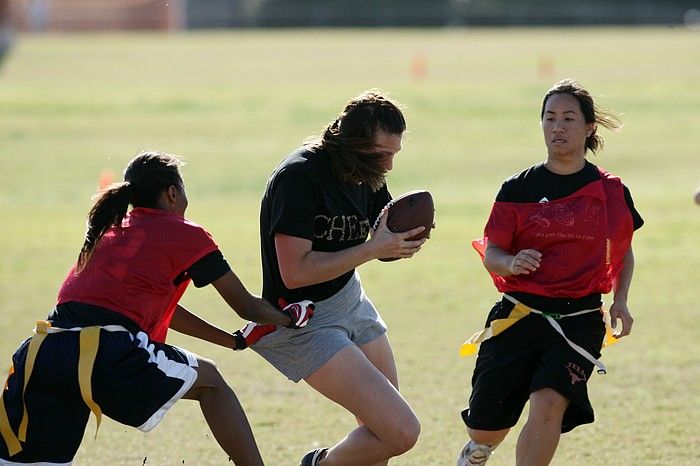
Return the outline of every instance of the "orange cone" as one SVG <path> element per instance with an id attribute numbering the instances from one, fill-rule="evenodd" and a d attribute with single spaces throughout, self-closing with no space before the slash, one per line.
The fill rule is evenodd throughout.
<path id="1" fill-rule="evenodd" d="M 108 168 L 103 168 L 99 175 L 99 189 L 103 189 L 112 184 L 113 180 L 114 174 L 112 170 Z"/>

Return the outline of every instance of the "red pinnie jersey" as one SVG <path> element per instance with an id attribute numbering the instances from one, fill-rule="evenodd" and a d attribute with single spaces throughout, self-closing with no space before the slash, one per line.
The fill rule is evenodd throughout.
<path id="1" fill-rule="evenodd" d="M 59 291 L 57 304 L 73 301 L 99 306 L 124 315 L 138 324 L 153 341 L 164 342 L 175 307 L 191 280 L 186 275 L 186 270 L 204 256 L 219 248 L 205 229 L 179 215 L 157 209 L 135 208 L 123 219 L 121 226 L 110 228 L 100 240 L 84 270 L 77 274 L 74 264 Z"/>
<path id="2" fill-rule="evenodd" d="M 534 273 L 502 277 L 496 274 L 490 274 L 499 292 L 524 292 L 543 296 L 579 298 L 595 292 L 606 293 L 611 292 L 612 282 L 621 269 L 623 259 L 631 243 L 633 232 L 633 220 L 624 198 L 623 184 L 619 178 L 600 169 L 601 179 L 588 184 L 569 196 L 548 202 L 532 203 L 495 202 L 482 238 L 471 243 L 483 258 L 487 241 L 514 255 L 522 249 L 535 249 L 543 254 L 540 268 Z"/>

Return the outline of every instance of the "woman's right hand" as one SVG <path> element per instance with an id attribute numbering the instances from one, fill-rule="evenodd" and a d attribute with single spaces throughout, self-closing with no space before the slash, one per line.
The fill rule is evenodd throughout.
<path id="1" fill-rule="evenodd" d="M 536 270 L 540 267 L 542 254 L 534 249 L 525 249 L 520 251 L 514 256 L 513 256 L 509 266 L 509 270 L 512 275 L 528 274 Z"/>
<path id="2" fill-rule="evenodd" d="M 380 214 L 379 223 L 376 229 L 372 230 L 371 238 L 368 242 L 371 247 L 374 254 L 377 259 L 391 259 L 410 258 L 420 250 L 427 238 L 423 238 L 418 240 L 408 240 L 425 230 L 425 227 L 420 226 L 406 232 L 396 233 L 391 232 L 386 225 L 387 221 L 386 209 Z"/>
<path id="3" fill-rule="evenodd" d="M 539 251 L 532 249 L 523 249 L 516 254 L 512 255 L 489 241 L 484 254 L 484 264 L 487 270 L 500 276 L 505 277 L 513 275 L 528 274 L 538 269 L 540 265 L 542 255 Z"/>

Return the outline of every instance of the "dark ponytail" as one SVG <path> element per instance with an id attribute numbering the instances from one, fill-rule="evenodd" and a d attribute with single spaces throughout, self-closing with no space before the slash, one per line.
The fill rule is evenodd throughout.
<path id="1" fill-rule="evenodd" d="M 94 203 L 87 217 L 85 240 L 79 254 L 76 267 L 77 272 L 83 271 L 102 236 L 112 227 L 120 225 L 127 212 L 129 204 L 139 207 L 158 208 L 158 201 L 163 191 L 174 185 L 179 189 L 183 189 L 183 182 L 179 172 L 179 166 L 183 165 L 182 161 L 176 156 L 159 152 L 142 152 L 129 162 L 124 172 L 124 181 L 112 184 L 99 192 L 93 197 Z"/>
<path id="2" fill-rule="evenodd" d="M 129 203 L 129 192 L 130 184 L 127 182 L 113 184 L 102 190 L 94 196 L 93 200 L 95 201 L 88 215 L 86 224 L 87 228 L 85 236 L 85 240 L 79 254 L 77 264 L 76 271 L 81 271 L 89 259 L 98 241 L 108 228 L 121 222 L 126 214 Z"/>

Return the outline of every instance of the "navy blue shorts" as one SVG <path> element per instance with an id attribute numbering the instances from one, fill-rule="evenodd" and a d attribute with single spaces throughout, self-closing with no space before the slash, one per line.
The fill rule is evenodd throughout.
<path id="1" fill-rule="evenodd" d="M 571 401 L 564 415 L 561 432 L 567 432 L 579 425 L 594 422 L 594 413 L 587 393 L 587 382 L 593 371 L 593 364 L 571 348 L 560 334 L 540 315 L 530 314 L 503 332 L 481 344 L 472 379 L 472 391 L 468 408 L 462 411 L 462 418 L 468 427 L 481 430 L 500 430 L 513 427 L 518 421 L 531 393 L 544 388 L 552 388 Z M 600 351 L 605 333 L 605 326 L 600 313 L 593 312 L 558 320 L 567 338 L 582 347 L 596 358 L 600 358 Z M 487 326 L 492 320 L 506 318 L 514 307 L 512 302 L 502 299 L 492 308 L 487 321 Z"/>
<path id="2" fill-rule="evenodd" d="M 92 374 L 92 396 L 104 414 L 118 422 L 146 431 L 155 427 L 170 407 L 187 392 L 197 378 L 197 361 L 194 355 L 185 350 L 165 344 L 150 342 L 144 332 L 112 331 L 101 330 L 99 347 Z M 90 412 L 81 396 L 78 378 L 79 331 L 67 331 L 47 335 L 39 351 L 24 396 L 28 414 L 27 440 L 20 453 L 10 457 L 6 445 L 0 436 L 0 457 L 12 463 L 48 462 L 61 464 L 71 462 L 81 442 Z M 27 339 L 13 355 L 14 373 L 9 377 L 3 399 L 12 430 L 17 434 L 23 413 L 22 392 L 28 343 Z"/>

